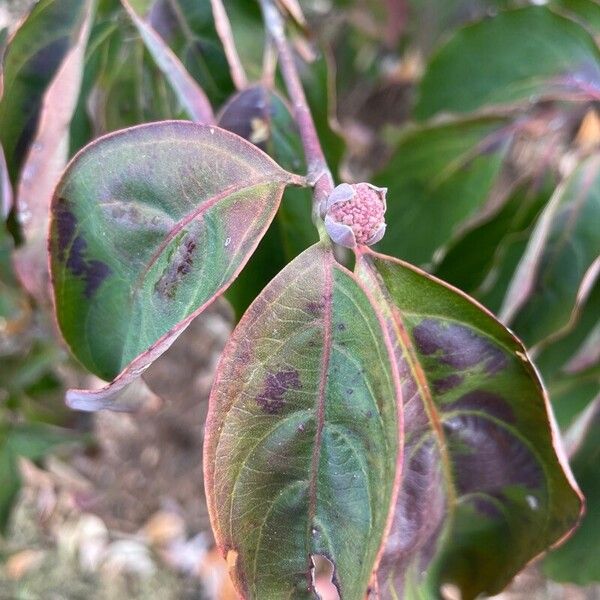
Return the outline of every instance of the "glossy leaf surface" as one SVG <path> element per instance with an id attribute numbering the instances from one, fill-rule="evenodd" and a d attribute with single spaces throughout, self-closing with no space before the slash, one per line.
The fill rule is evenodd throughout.
<path id="1" fill-rule="evenodd" d="M 600 266 L 595 264 L 600 254 L 600 237 L 597 232 L 600 221 L 600 157 L 594 156 L 582 163 L 557 191 L 538 220 L 530 238 L 527 248 L 519 264 L 509 287 L 500 315 L 519 334 L 526 344 L 531 345 L 538 343 L 568 326 L 579 296 L 586 296 Z"/>
<path id="2" fill-rule="evenodd" d="M 317 244 L 300 255 L 272 281 L 244 315 L 225 348 L 211 396 L 205 442 L 205 482 L 212 525 L 219 547 L 227 557 L 238 591 L 246 598 L 315 598 L 311 585 L 311 555 L 324 555 L 335 565 L 335 582 L 343 599 L 363 600 L 383 535 L 394 490 L 398 444 L 398 424 L 396 412 L 397 382 L 382 329 L 367 297 L 352 275 L 336 262 L 331 251 Z"/>
<path id="3" fill-rule="evenodd" d="M 586 513 L 579 528 L 566 543 L 549 554 L 545 559 L 543 565 L 543 573 L 555 580 L 573 582 L 583 586 L 600 581 L 600 556 L 595 550 L 600 530 L 600 478 L 598 474 L 598 466 L 600 458 L 600 398 L 599 396 L 588 415 L 589 422 L 586 428 L 584 440 L 571 458 L 572 468 L 586 498 Z"/>
<path id="4" fill-rule="evenodd" d="M 216 128 L 175 121 L 137 127 L 100 138 L 77 155 L 66 170 L 53 199 L 50 246 L 52 256 L 51 267 L 58 320 L 65 339 L 82 364 L 104 379 L 113 379 L 126 365 L 150 348 L 147 358 L 166 349 L 161 346 L 182 331 L 182 327 L 231 283 L 258 243 L 275 214 L 285 185 L 300 179 L 279 168 L 270 158 L 237 136 Z M 136 373 L 144 369 L 138 363 Z"/>
<path id="5" fill-rule="evenodd" d="M 476 294 L 490 285 L 504 259 L 511 241 L 529 231 L 550 197 L 554 188 L 554 178 L 547 178 L 551 180 L 539 190 L 528 182 L 514 192 L 495 214 L 490 215 L 475 227 L 449 244 L 442 259 L 434 268 L 435 275 L 440 278 L 471 294 Z"/>
<path id="6" fill-rule="evenodd" d="M 600 98 L 600 53 L 591 35 L 577 23 L 555 13 L 546 7 L 528 7 L 518 10 L 508 11 L 461 29 L 434 55 L 420 85 L 419 98 L 415 111 L 418 119 L 426 119 L 439 112 L 464 113 L 495 105 L 521 103 L 528 104 L 541 99 L 552 98 L 596 99 Z"/>
<path id="7" fill-rule="evenodd" d="M 600 393 L 600 346 L 597 341 L 600 330 L 600 281 L 597 281 L 586 302 L 575 314 L 575 322 L 567 333 L 559 337 L 555 337 L 550 344 L 545 345 L 535 356 L 536 364 L 547 386 L 558 424 L 564 433 Z"/>
<path id="8" fill-rule="evenodd" d="M 19 168 L 35 129 L 39 108 L 45 90 L 72 44 L 77 38 L 81 23 L 87 10 L 86 3 L 79 0 L 43 0 L 35 5 L 29 17 L 11 38 L 4 55 L 4 88 L 11 93 L 5 93 L 0 103 L 0 139 L 4 148 L 10 176 L 15 182 Z"/>
<path id="9" fill-rule="evenodd" d="M 394 520 L 377 577 L 383 598 L 434 598 L 444 582 L 457 585 L 465 599 L 498 592 L 534 556 L 566 534 L 576 524 L 581 504 L 568 470 L 564 471 L 554 448 L 559 443 L 549 423 L 548 407 L 541 383 L 521 344 L 484 309 L 458 291 L 407 264 L 382 255 L 367 253 L 358 258 L 357 274 L 381 299 L 379 303 L 393 340 L 402 383 L 405 439 L 403 477 Z"/>
<path id="10" fill-rule="evenodd" d="M 388 188 L 386 221 L 388 225 L 385 237 L 378 246 L 382 251 L 419 264 L 430 262 L 435 251 L 447 243 L 462 223 L 483 209 L 499 177 L 503 162 L 508 152 L 514 131 L 508 120 L 501 118 L 484 118 L 419 128 L 408 132 L 401 138 L 387 167 L 377 175 L 373 183 Z"/>

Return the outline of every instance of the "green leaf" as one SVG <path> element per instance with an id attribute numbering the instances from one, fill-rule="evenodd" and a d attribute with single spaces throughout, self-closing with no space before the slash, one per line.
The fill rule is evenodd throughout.
<path id="1" fill-rule="evenodd" d="M 221 104 L 234 90 L 229 71 L 228 65 L 214 26 L 210 2 L 198 2 L 194 0 L 156 0 L 148 16 L 149 22 L 180 58 L 186 68 L 206 93 L 214 105 Z"/>
<path id="2" fill-rule="evenodd" d="M 0 532 L 5 533 L 10 517 L 12 509 L 17 497 L 21 485 L 20 476 L 15 458 L 5 446 L 0 444 Z"/>
<path id="3" fill-rule="evenodd" d="M 335 584 L 344 600 L 363 600 L 382 538 L 394 492 L 398 438 L 396 409 L 397 385 L 384 334 L 368 298 L 352 274 L 336 262 L 330 250 L 316 244 L 298 257 L 271 282 L 242 318 L 224 350 L 211 395 L 204 450 L 205 483 L 211 520 L 218 546 L 227 557 L 238 592 L 246 598 L 313 598 L 311 556 L 324 555 L 335 565 Z"/>
<path id="4" fill-rule="evenodd" d="M 488 312 L 461 292 L 406 263 L 367 251 L 358 255 L 357 274 L 378 301 L 392 341 L 401 376 L 405 435 L 403 477 L 393 522 L 378 573 L 379 588 L 384 597 L 438 598 L 442 584 L 451 583 L 459 587 L 463 598 L 472 599 L 483 593 L 498 593 L 527 562 L 570 530 L 576 523 L 582 505 L 566 463 L 561 467 L 559 441 L 551 424 L 542 385 L 520 342 Z"/>
<path id="5" fill-rule="evenodd" d="M 101 132 L 108 132 L 151 121 L 174 119 L 182 116 L 177 109 L 169 94 L 171 88 L 165 83 L 163 75 L 158 73 L 155 65 L 145 51 L 143 42 L 140 38 L 122 39 L 120 34 L 109 45 L 104 67 L 97 83 L 96 99 L 97 103 L 96 114 L 96 128 Z"/>
<path id="6" fill-rule="evenodd" d="M 574 321 L 569 332 L 563 336 L 557 337 L 536 354 L 536 364 L 547 385 L 557 421 L 562 430 L 566 431 L 595 398 L 600 390 L 600 348 L 596 337 L 600 331 L 600 316 L 598 310 L 600 303 L 600 281 L 597 281 L 585 304 L 574 314 Z"/>
<path id="7" fill-rule="evenodd" d="M 438 125 L 426 126 L 407 131 L 401 138 L 387 167 L 375 177 L 373 184 L 388 187 L 388 203 L 386 217 L 388 228 L 379 249 L 412 262 L 422 264 L 431 261 L 433 254 L 458 232 L 459 226 L 482 210 L 497 182 L 515 131 L 508 120 L 501 118 L 483 118 Z"/>
<path id="8" fill-rule="evenodd" d="M 545 205 L 554 188 L 554 178 L 540 189 L 535 189 L 530 185 L 523 186 L 514 192 L 495 214 L 489 215 L 469 231 L 449 244 L 441 261 L 434 269 L 435 275 L 463 290 L 476 295 L 479 288 L 485 285 L 487 278 L 503 259 L 507 245 L 513 237 L 529 228 Z M 505 181 L 503 185 L 510 189 L 510 184 Z"/>
<path id="9" fill-rule="evenodd" d="M 160 36 L 151 26 L 138 16 L 127 0 L 121 0 L 122 4 L 136 27 L 148 50 L 153 57 L 157 65 L 169 82 L 182 105 L 191 119 L 199 123 L 214 124 L 214 115 L 210 104 L 203 90 L 194 80 L 177 57 Z"/>
<path id="10" fill-rule="evenodd" d="M 42 0 L 34 6 L 31 13 L 11 39 L 4 56 L 4 86 L 7 91 L 0 102 L 0 140 L 6 152 L 6 158 L 11 179 L 15 182 L 21 162 L 27 150 L 31 136 L 35 131 L 40 104 L 45 90 L 69 49 L 76 39 L 87 10 L 87 4 L 78 0 Z"/>
<path id="11" fill-rule="evenodd" d="M 407 33 L 421 49 L 428 53 L 441 36 L 449 30 L 455 29 L 466 22 L 472 22 L 513 4 L 508 0 L 409 0 L 410 7 L 408 16 Z"/>
<path id="12" fill-rule="evenodd" d="M 545 558 L 542 571 L 549 577 L 558 581 L 571 582 L 582 585 L 600 581 L 600 553 L 596 552 L 598 536 L 600 531 L 600 478 L 598 472 L 600 457 L 600 397 L 590 411 L 584 441 L 571 459 L 572 468 L 586 498 L 586 512 L 578 529 L 571 538 Z"/>
<path id="13" fill-rule="evenodd" d="M 598 396 L 600 389 L 600 365 L 596 365 L 576 374 L 560 373 L 548 382 L 548 389 L 558 424 L 563 431 L 567 431 Z"/>
<path id="14" fill-rule="evenodd" d="M 577 167 L 570 177 L 560 186 L 540 217 L 531 236 L 524 254 L 513 277 L 500 313 L 501 319 L 512 327 L 529 347 L 555 336 L 564 328 L 569 327 L 573 312 L 589 292 L 600 268 L 600 237 L 597 232 L 600 221 L 600 156 L 592 156 Z"/>
<path id="15" fill-rule="evenodd" d="M 600 4 L 595 0 L 551 0 L 550 6 L 562 12 L 578 21 L 582 25 L 588 28 L 594 34 L 600 34 Z"/>
<path id="16" fill-rule="evenodd" d="M 117 22 L 112 19 L 104 19 L 97 8 L 96 15 L 86 50 L 81 91 L 76 109 L 70 127 L 70 145 L 69 156 L 71 156 L 95 137 L 104 132 L 94 130 L 99 121 L 99 103 L 96 104 L 96 109 L 91 115 L 88 108 L 95 97 L 97 99 L 100 92 L 98 81 L 107 67 L 107 63 L 111 62 L 110 67 L 114 67 L 112 61 L 108 61 L 109 49 L 120 32 Z"/>
<path id="17" fill-rule="evenodd" d="M 16 499 L 21 486 L 21 481 L 18 466 L 18 457 L 24 457 L 33 460 L 39 460 L 55 447 L 73 439 L 66 431 L 45 425 L 34 423 L 14 425 L 3 425 L 0 429 L 0 532 L 4 533 L 8 524 L 12 508 Z"/>
<path id="18" fill-rule="evenodd" d="M 313 62 L 301 69 L 300 73 L 309 105 L 328 164 L 333 173 L 337 173 L 345 150 L 345 143 L 338 133 L 336 95 L 335 67 L 328 58 L 326 50 L 321 50 L 320 56 Z"/>
<path id="19" fill-rule="evenodd" d="M 64 338 L 77 358 L 90 370 L 107 381 L 120 373 L 120 385 L 139 374 L 172 343 L 194 317 L 227 288 L 253 252 L 275 214 L 285 185 L 303 183 L 302 179 L 283 170 L 265 154 L 237 136 L 218 128 L 174 121 L 141 126 L 111 134 L 92 143 L 72 160 L 59 185 L 53 199 L 50 238 L 51 268 L 58 321 Z"/>
<path id="20" fill-rule="evenodd" d="M 1 144 L 0 145 L 0 324 L 0 356 L 9 350 L 13 344 L 15 335 L 20 334 L 24 324 L 27 320 L 28 304 L 22 291 L 19 287 L 15 276 L 12 261 L 12 255 L 14 248 L 13 240 L 6 226 L 6 220 L 13 206 L 13 193 Z"/>
<path id="21" fill-rule="evenodd" d="M 468 26 L 460 30 L 434 54 L 421 83 L 415 113 L 417 119 L 426 119 L 440 112 L 465 113 L 485 107 L 518 103 L 528 105 L 539 100 L 558 98 L 592 100 L 600 99 L 600 52 L 590 34 L 578 24 L 543 7 L 529 7 L 502 13 L 496 16 Z"/>
<path id="22" fill-rule="evenodd" d="M 15 271 L 26 290 L 42 305 L 48 301 L 49 279 L 46 246 L 50 203 L 54 189 L 69 158 L 70 127 L 79 97 L 85 60 L 85 52 L 95 8 L 95 0 L 86 0 L 81 3 L 85 8 L 85 17 L 74 41 L 44 94 L 33 142 L 23 163 L 23 170 L 19 179 L 16 201 L 23 236 L 25 244 L 15 251 L 14 262 Z"/>

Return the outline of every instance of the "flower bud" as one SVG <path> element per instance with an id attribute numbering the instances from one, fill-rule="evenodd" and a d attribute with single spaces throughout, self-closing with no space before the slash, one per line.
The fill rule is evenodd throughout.
<path id="1" fill-rule="evenodd" d="M 325 227 L 328 234 L 335 243 L 352 249 L 358 245 L 371 245 L 381 240 L 385 232 L 386 226 L 384 219 L 384 215 L 386 208 L 385 196 L 388 188 L 379 188 L 367 183 L 350 184 L 344 183 L 335 188 L 326 200 L 323 212 Z"/>

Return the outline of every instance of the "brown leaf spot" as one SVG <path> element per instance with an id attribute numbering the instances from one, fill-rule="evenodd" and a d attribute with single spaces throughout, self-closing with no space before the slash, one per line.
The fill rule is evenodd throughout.
<path id="1" fill-rule="evenodd" d="M 191 235 L 187 235 L 183 240 L 180 246 L 171 258 L 170 262 L 155 285 L 155 291 L 162 296 L 173 298 L 181 281 L 191 272 L 194 260 L 194 256 L 197 246 L 197 242 L 195 237 Z"/>
<path id="2" fill-rule="evenodd" d="M 272 414 L 277 414 L 282 408 L 284 404 L 284 395 L 290 389 L 301 389 L 301 384 L 299 378 L 298 371 L 294 370 L 283 370 L 273 373 L 268 373 L 264 385 L 264 390 L 256 399 L 257 404 L 267 413 Z"/>

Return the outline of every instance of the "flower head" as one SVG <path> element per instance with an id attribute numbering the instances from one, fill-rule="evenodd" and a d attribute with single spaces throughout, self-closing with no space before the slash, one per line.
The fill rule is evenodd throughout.
<path id="1" fill-rule="evenodd" d="M 367 183 L 349 184 L 345 183 L 336 187 L 325 202 L 323 213 L 326 231 L 334 242 L 346 247 L 353 248 L 359 245 L 371 245 L 381 240 L 385 232 L 386 226 L 384 218 L 386 207 L 386 188 L 379 188 Z"/>

